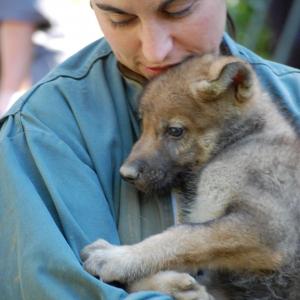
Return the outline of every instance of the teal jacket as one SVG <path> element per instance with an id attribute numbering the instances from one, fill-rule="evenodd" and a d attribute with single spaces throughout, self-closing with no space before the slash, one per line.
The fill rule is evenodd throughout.
<path id="1" fill-rule="evenodd" d="M 25 299 L 32 300 L 46 300 L 55 299 L 72 300 L 79 299 L 94 300 L 98 299 L 111 300 L 123 299 L 140 300 L 165 300 L 171 297 L 154 292 L 141 292 L 128 295 L 124 290 L 101 282 L 83 270 L 79 257 L 80 249 L 99 238 L 103 238 L 114 244 L 136 242 L 167 227 L 172 224 L 172 210 L 169 199 L 152 198 L 150 202 L 119 178 L 119 168 L 139 134 L 139 120 L 137 112 L 137 96 L 141 89 L 139 83 L 121 76 L 114 56 L 103 38 L 82 50 L 52 72 L 18 101 L 1 121 L 0 144 L 0 299 L 11 300 Z M 229 51 L 233 54 L 249 61 L 255 68 L 263 84 L 273 95 L 275 100 L 297 126 L 300 119 L 300 71 L 264 60 L 237 44 L 225 34 L 224 39 Z"/>

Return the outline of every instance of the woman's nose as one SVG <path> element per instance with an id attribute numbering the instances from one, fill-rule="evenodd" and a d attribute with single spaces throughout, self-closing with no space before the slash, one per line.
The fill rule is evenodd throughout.
<path id="1" fill-rule="evenodd" d="M 173 42 L 172 37 L 169 30 L 165 27 L 155 23 L 145 24 L 142 28 L 140 33 L 141 49 L 146 62 L 152 66 L 160 65 L 167 57 L 171 51 L 173 46 Z"/>

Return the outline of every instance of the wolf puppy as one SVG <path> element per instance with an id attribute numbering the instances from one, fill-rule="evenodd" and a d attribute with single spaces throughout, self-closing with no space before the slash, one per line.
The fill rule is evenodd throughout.
<path id="1" fill-rule="evenodd" d="M 293 128 L 278 111 L 267 93 L 263 91 L 254 72 L 248 64 L 234 57 L 220 57 L 205 56 L 200 58 L 194 58 L 154 79 L 146 88 L 141 98 L 140 108 L 143 120 L 143 132 L 121 169 L 122 176 L 144 192 L 168 192 L 172 189 L 176 193 L 177 207 L 177 225 L 161 233 L 132 246 L 114 246 L 100 240 L 85 248 L 82 253 L 85 269 L 107 281 L 117 281 L 128 283 L 131 290 L 154 289 L 166 292 L 178 299 L 228 299 L 232 300 L 259 299 L 269 300 L 273 299 L 300 300 L 300 243 L 300 148 L 299 139 Z M 192 274 L 200 269 L 206 270 L 210 277 L 207 286 L 208 292 L 183 271 Z"/>

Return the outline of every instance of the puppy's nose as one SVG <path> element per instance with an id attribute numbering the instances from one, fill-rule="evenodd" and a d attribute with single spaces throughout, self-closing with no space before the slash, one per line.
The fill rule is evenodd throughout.
<path id="1" fill-rule="evenodd" d="M 124 179 L 127 181 L 132 182 L 136 181 L 139 177 L 142 171 L 142 167 L 140 163 L 138 162 L 134 162 L 128 164 L 126 163 L 122 165 L 120 169 L 120 173 L 123 179 Z"/>

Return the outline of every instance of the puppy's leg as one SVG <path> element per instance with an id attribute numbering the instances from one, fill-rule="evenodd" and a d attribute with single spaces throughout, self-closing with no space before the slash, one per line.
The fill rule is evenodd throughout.
<path id="1" fill-rule="evenodd" d="M 102 241 L 98 241 L 85 248 L 82 255 L 85 269 L 94 274 L 99 276 L 105 281 L 131 282 L 162 270 L 186 270 L 193 272 L 202 268 L 212 268 L 219 269 L 256 271 L 275 270 L 281 263 L 282 255 L 277 248 L 277 241 L 275 237 L 270 241 L 270 223 L 261 222 L 249 212 L 235 212 L 205 224 L 181 225 L 171 228 L 160 234 L 152 236 L 137 244 L 129 246 L 114 246 Z M 261 220 L 272 221 L 270 216 Z"/>
<path id="2" fill-rule="evenodd" d="M 217 220 L 204 224 L 181 225 L 170 229 L 158 235 L 149 238 L 138 244 L 134 245 L 134 251 L 139 258 L 144 270 L 149 267 L 147 271 L 172 269 L 173 270 L 191 270 L 203 268 L 208 268 L 225 269 L 237 271 L 245 270 L 250 271 L 268 271 L 275 270 L 280 264 L 282 257 L 281 253 L 277 249 L 276 241 L 270 242 L 270 234 L 267 224 L 261 223 L 257 219 L 246 213 L 233 213 Z"/>
<path id="3" fill-rule="evenodd" d="M 128 292 L 134 292 L 146 290 L 152 290 L 161 292 L 167 294 L 171 295 L 175 300 L 214 300 L 215 298 L 207 292 L 205 287 L 201 285 L 190 275 L 186 273 L 181 273 L 173 271 L 163 271 L 136 281 L 128 285 Z"/>

